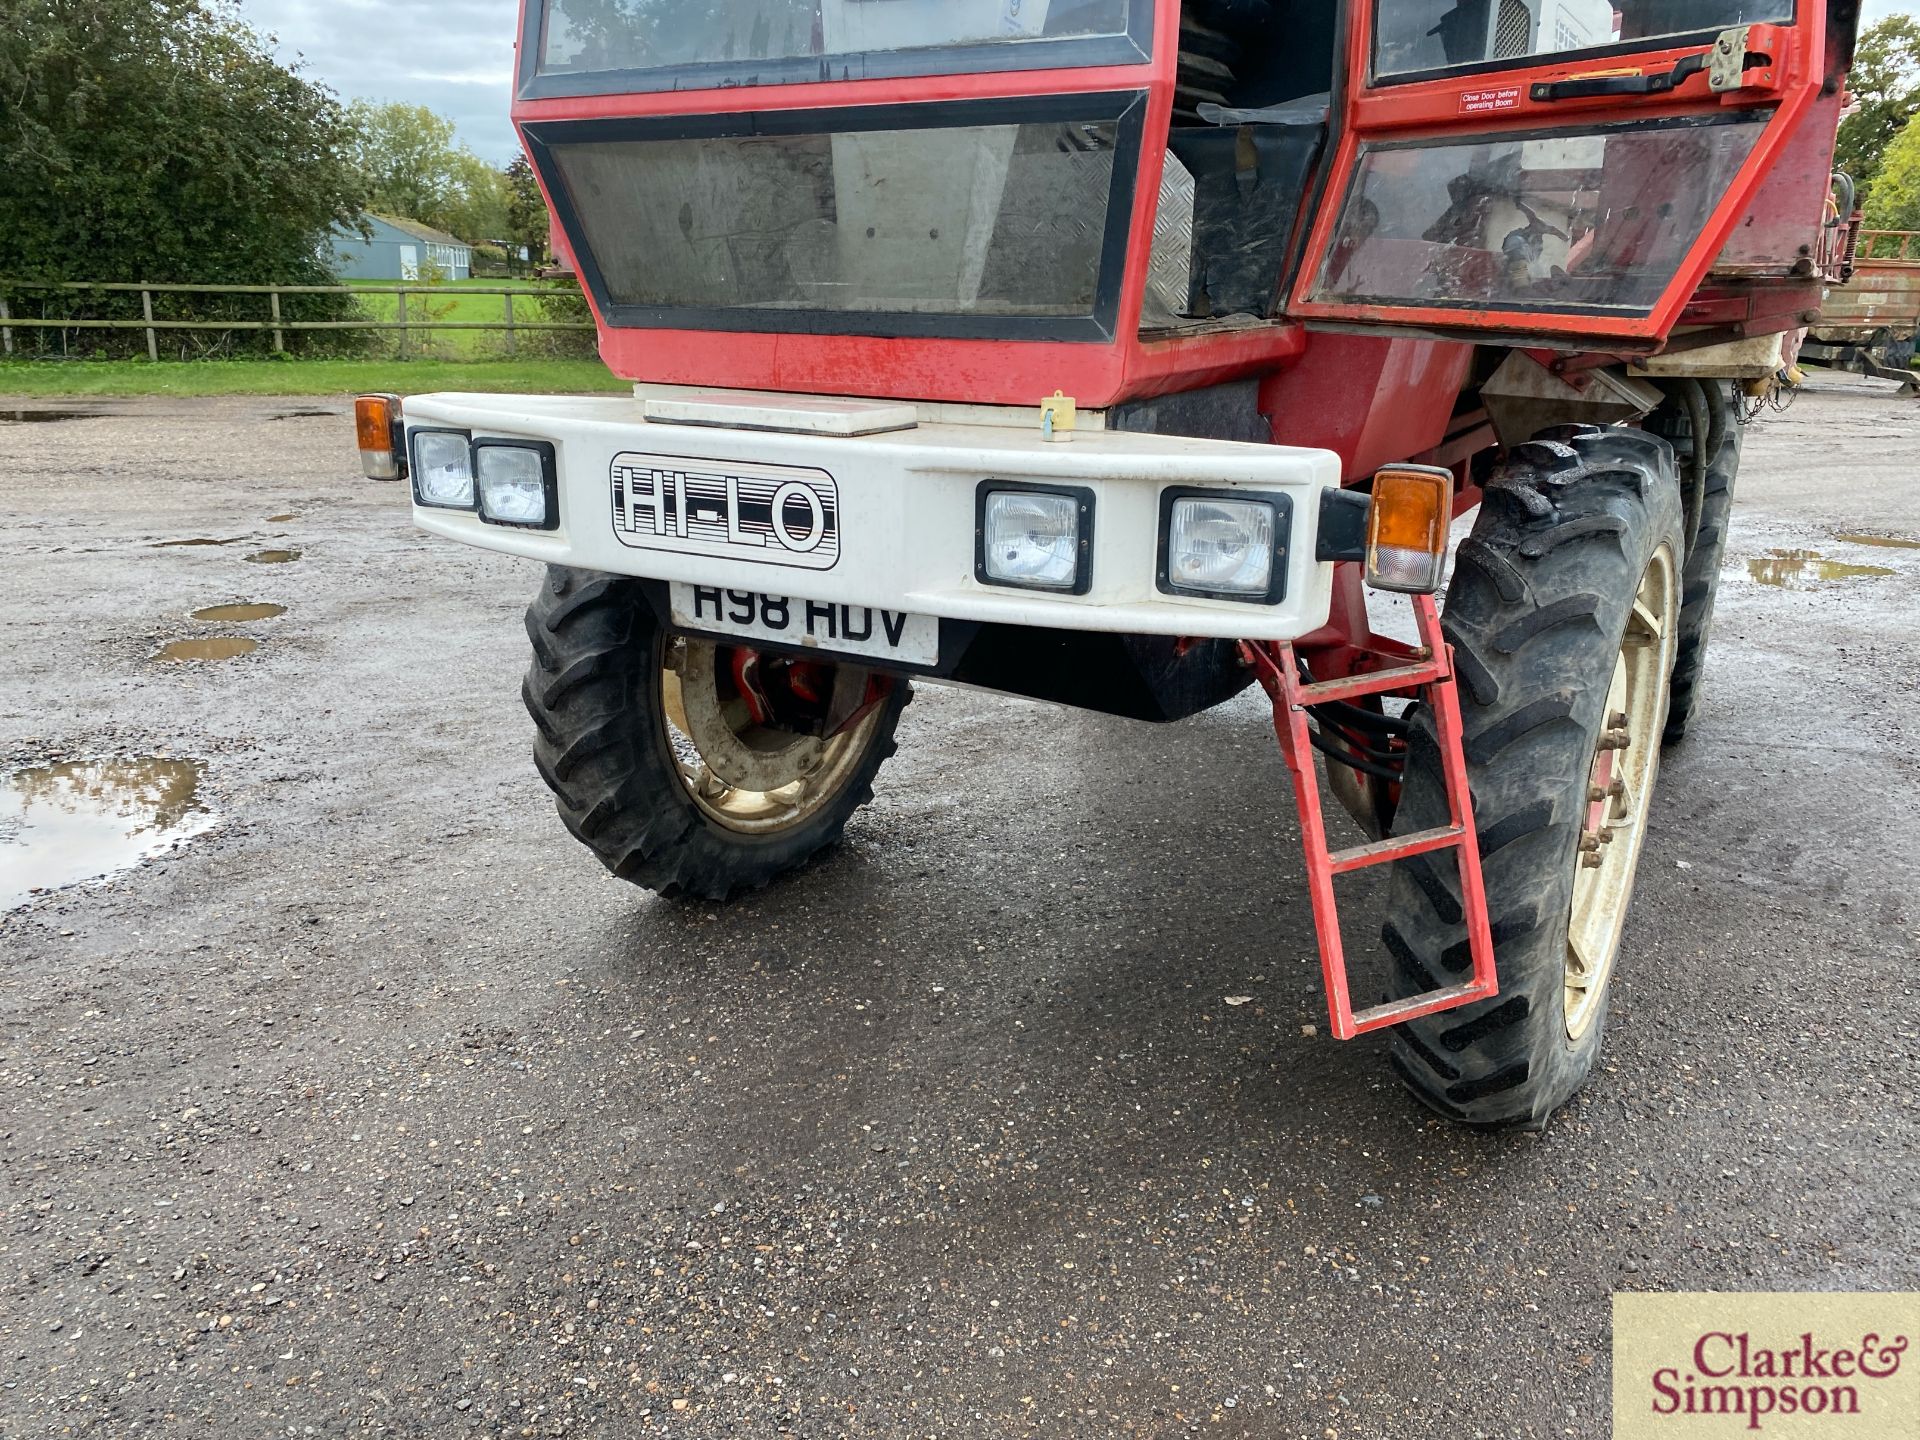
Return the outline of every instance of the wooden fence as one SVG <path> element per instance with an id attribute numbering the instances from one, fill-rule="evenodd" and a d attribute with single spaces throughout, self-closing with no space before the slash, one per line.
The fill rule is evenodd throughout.
<path id="1" fill-rule="evenodd" d="M 451 331 L 490 331 L 504 334 L 506 354 L 515 355 L 517 335 L 524 332 L 593 331 L 593 322 L 516 318 L 514 300 L 565 298 L 578 292 L 564 289 L 418 285 L 195 285 L 134 282 L 86 283 L 0 282 L 0 292 L 139 293 L 143 318 L 97 319 L 30 317 L 12 315 L 6 299 L 0 296 L 0 354 L 15 354 L 14 329 L 144 331 L 150 361 L 159 359 L 158 335 L 164 331 L 271 331 L 274 352 L 284 354 L 287 331 L 362 331 L 396 332 L 401 356 L 408 355 L 415 335 Z M 157 294 L 252 295 L 266 297 L 264 318 L 256 320 L 156 320 L 152 298 Z M 282 318 L 282 297 L 298 295 L 395 296 L 396 320 L 361 319 L 306 321 Z M 454 321 L 410 316 L 410 296 L 445 300 L 472 296 L 499 297 L 503 300 L 501 321 Z"/>

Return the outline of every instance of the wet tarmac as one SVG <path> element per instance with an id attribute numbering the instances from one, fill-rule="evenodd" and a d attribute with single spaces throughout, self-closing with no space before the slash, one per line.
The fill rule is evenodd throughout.
<path id="1" fill-rule="evenodd" d="M 1920 536 L 1920 406 L 1868 381 L 1825 386 L 1750 432 L 1699 716 L 1664 763 L 1599 1072 L 1543 1135 L 1465 1135 L 1408 1102 L 1377 1039 L 1329 1040 L 1287 778 L 1258 696 L 1165 728 L 924 686 L 844 847 L 792 880 L 728 908 L 660 902 L 611 878 L 563 832 L 530 761 L 522 613 L 540 570 L 414 532 L 403 488 L 360 480 L 350 423 L 274 424 L 273 414 L 338 399 L 125 402 L 122 425 L 0 431 L 1 768 L 11 775 L 102 756 L 191 756 L 211 828 L 108 876 L 95 843 L 0 924 L 0 1075 L 7 1088 L 0 1431 L 24 1436 L 607 1437 L 1243 1437 L 1247 1440 L 1603 1440 L 1610 1432 L 1610 1298 L 1616 1290 L 1920 1290 L 1920 815 L 1919 554 L 1835 535 Z M 265 575 L 286 613 L 244 663 L 157 665 L 152 652 L 197 607 L 259 595 Z M 262 573 L 235 547 L 166 556 L 152 538 L 232 535 L 282 513 L 303 563 Z M 1804 589 L 1761 583 L 1748 564 L 1799 549 L 1892 572 Z M 1375 883 L 1342 888 L 1357 963 L 1375 962 Z"/>
<path id="2" fill-rule="evenodd" d="M 292 563 L 301 559 L 301 551 L 292 549 L 267 549 L 249 555 L 244 558 L 250 563 L 265 565 L 275 565 Z"/>

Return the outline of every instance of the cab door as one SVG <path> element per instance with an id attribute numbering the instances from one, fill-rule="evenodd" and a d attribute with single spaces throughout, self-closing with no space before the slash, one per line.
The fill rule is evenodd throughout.
<path id="1" fill-rule="evenodd" d="M 1499 336 L 1644 351 L 1663 337 L 1706 273 L 1822 84 L 1827 0 L 1347 0 L 1348 57 L 1339 142 L 1288 313 L 1344 328 L 1377 326 L 1464 338 Z"/>

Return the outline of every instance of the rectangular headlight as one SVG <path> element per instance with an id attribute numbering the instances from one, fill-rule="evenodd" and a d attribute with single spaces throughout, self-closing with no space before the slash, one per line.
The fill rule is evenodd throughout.
<path id="1" fill-rule="evenodd" d="M 463 431 L 419 429 L 411 433 L 412 465 L 415 499 L 422 506 L 471 510 L 475 503 L 470 435 Z"/>
<path id="2" fill-rule="evenodd" d="M 552 531 L 558 527 L 557 476 L 554 447 L 550 443 L 480 439 L 473 447 L 480 517 L 493 524 Z"/>
<path id="3" fill-rule="evenodd" d="M 1286 495 L 1250 495 L 1236 492 L 1175 489 L 1163 493 L 1160 588 L 1166 593 L 1274 604 L 1284 598 L 1287 544 L 1292 504 Z"/>
<path id="4" fill-rule="evenodd" d="M 988 480 L 978 490 L 976 576 L 982 583 L 1084 595 L 1090 590 L 1093 513 L 1093 493 L 1086 488 L 1035 485 L 1023 486 Z"/>

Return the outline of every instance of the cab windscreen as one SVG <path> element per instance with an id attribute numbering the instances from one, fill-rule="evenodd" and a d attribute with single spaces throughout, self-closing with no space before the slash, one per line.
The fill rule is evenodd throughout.
<path id="1" fill-rule="evenodd" d="M 585 277 L 612 324 L 710 329 L 1095 339 L 1111 334 L 1118 303 L 1138 146 L 1140 98 L 1131 94 L 663 121 L 610 121 L 529 126 L 528 132 Z"/>

